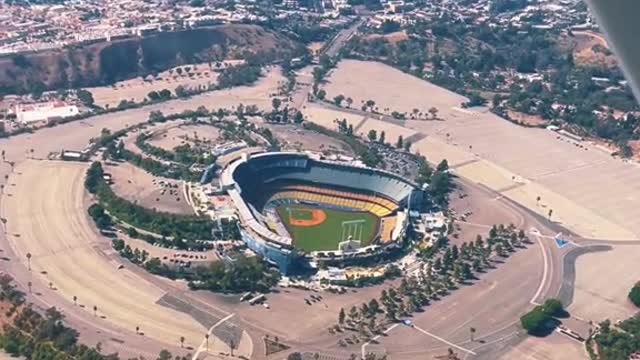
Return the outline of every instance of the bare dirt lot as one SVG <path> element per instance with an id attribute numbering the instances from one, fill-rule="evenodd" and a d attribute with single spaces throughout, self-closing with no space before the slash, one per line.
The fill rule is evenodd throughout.
<path id="1" fill-rule="evenodd" d="M 640 238 L 640 209 L 633 194 L 640 194 L 640 173 L 635 165 L 616 159 L 588 143 L 576 144 L 549 130 L 523 128 L 502 119 L 484 109 L 463 109 L 459 107 L 465 98 L 382 64 L 349 60 L 341 62 L 331 75 L 325 87 L 329 98 L 340 93 L 353 98 L 356 105 L 368 99 L 374 100 L 378 108 L 410 112 L 412 108 L 425 109 L 435 106 L 442 121 L 406 120 L 405 126 L 428 136 L 413 146 L 435 163 L 446 157 L 459 175 L 477 181 L 530 208 L 544 216 L 552 209 L 554 219 L 584 237 L 623 240 Z M 542 199 L 542 203 L 535 202 L 539 195 Z"/>
<path id="2" fill-rule="evenodd" d="M 162 148 L 171 152 L 177 146 L 186 144 L 193 145 L 197 141 L 214 145 L 217 143 L 220 133 L 219 129 L 213 126 L 205 125 L 192 125 L 185 124 L 171 128 L 161 132 L 147 140 L 148 143 L 154 146 Z"/>
<path id="3" fill-rule="evenodd" d="M 472 187 L 463 182 L 456 182 L 456 190 L 452 197 L 450 207 L 458 216 L 459 220 L 455 222 L 455 226 L 460 229 L 457 237 L 450 237 L 451 242 L 460 246 L 461 243 L 466 242 L 475 241 L 478 234 L 485 238 L 488 234 L 492 224 L 502 224 L 507 225 L 512 224 L 518 228 L 523 228 L 525 225 L 525 218 L 518 212 L 496 200 L 496 196 L 487 191 L 483 191 L 476 187 Z M 461 216 L 465 214 L 469 214 L 462 221 Z"/>
<path id="4" fill-rule="evenodd" d="M 141 206 L 158 211 L 180 214 L 193 214 L 193 210 L 186 200 L 183 182 L 154 176 L 137 167 L 126 162 L 119 163 L 111 162 L 109 165 L 104 165 L 105 172 L 111 174 L 113 179 L 113 183 L 112 187 L 116 194 Z"/>
<path id="5" fill-rule="evenodd" d="M 266 124 L 260 126 L 268 128 L 283 145 L 283 150 L 293 150 L 300 151 L 307 150 L 324 153 L 325 152 L 336 153 L 340 153 L 353 157 L 353 153 L 347 144 L 328 136 L 304 129 L 300 126 L 288 125 L 280 125 Z"/>
<path id="6" fill-rule="evenodd" d="M 523 342 L 506 353 L 500 358 L 506 360 L 512 359 L 527 360 L 584 360 L 589 359 L 584 344 L 559 333 L 554 333 L 544 338 L 540 338 L 531 336 L 526 338 Z"/>
<path id="7" fill-rule="evenodd" d="M 6 225 L 10 243 L 22 260 L 28 253 L 33 254 L 30 263 L 34 278 L 46 284 L 69 300 L 76 295 L 78 304 L 89 316 L 94 314 L 93 306 L 97 307 L 95 314 L 95 323 L 107 321 L 129 332 L 137 326 L 148 336 L 173 344 L 177 343 L 181 336 L 185 336 L 189 344 L 198 346 L 206 329 L 187 315 L 156 305 L 156 301 L 165 294 L 161 289 L 143 280 L 127 269 L 117 270 L 117 263 L 101 255 L 100 249 L 109 248 L 109 244 L 97 234 L 85 215 L 87 204 L 83 181 L 86 164 L 54 162 L 29 161 L 20 165 L 10 180 L 17 185 L 11 189 L 12 196 L 6 197 L 2 203 L 2 216 L 11 219 Z"/>
<path id="8" fill-rule="evenodd" d="M 640 245 L 615 245 L 611 251 L 589 253 L 580 256 L 576 261 L 576 273 L 574 297 L 569 310 L 572 314 L 580 318 L 597 323 L 607 319 L 614 321 L 625 319 L 637 313 L 637 308 L 629 301 L 627 296 L 629 291 L 640 278 L 640 267 L 631 265 L 640 257 Z"/>

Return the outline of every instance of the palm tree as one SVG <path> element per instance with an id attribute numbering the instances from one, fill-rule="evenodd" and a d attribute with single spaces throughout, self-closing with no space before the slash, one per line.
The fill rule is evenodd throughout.
<path id="1" fill-rule="evenodd" d="M 207 333 L 206 335 L 205 333 L 206 347 L 207 352 L 209 348 L 208 347 L 209 334 Z"/>
<path id="2" fill-rule="evenodd" d="M 28 285 L 28 288 L 30 294 L 32 291 L 32 283 L 30 280 L 27 285 Z"/>
<path id="3" fill-rule="evenodd" d="M 184 348 L 184 345 L 185 337 L 183 336 L 180 337 L 181 348 Z"/>
<path id="4" fill-rule="evenodd" d="M 136 326 L 135 329 L 135 333 L 138 334 L 139 334 L 140 327 L 138 326 Z"/>
<path id="5" fill-rule="evenodd" d="M 26 255 L 26 257 L 28 261 L 28 270 L 31 271 L 31 266 L 30 262 L 32 255 L 29 251 Z"/>
<path id="6" fill-rule="evenodd" d="M 471 327 L 469 328 L 470 334 L 470 339 L 473 343 L 474 339 L 474 335 L 476 331 L 477 330 L 473 327 Z"/>
<path id="7" fill-rule="evenodd" d="M 74 305 L 77 305 L 77 296 L 74 295 L 73 298 Z"/>
<path id="8" fill-rule="evenodd" d="M 93 308 L 94 316 L 97 316 L 97 312 L 98 308 L 97 305 L 94 305 Z"/>

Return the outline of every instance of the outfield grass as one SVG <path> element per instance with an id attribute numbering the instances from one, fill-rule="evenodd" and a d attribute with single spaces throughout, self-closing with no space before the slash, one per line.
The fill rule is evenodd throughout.
<path id="1" fill-rule="evenodd" d="M 314 209 L 314 207 L 302 205 L 282 205 L 276 209 L 277 212 L 293 239 L 295 247 L 308 252 L 337 250 L 340 242 L 343 241 L 342 236 L 343 221 L 365 220 L 362 226 L 362 246 L 366 246 L 373 240 L 377 233 L 379 225 L 379 218 L 372 214 L 367 212 L 342 211 L 322 208 L 327 217 L 323 223 L 315 226 L 295 226 L 290 223 L 289 218 L 290 213 L 294 218 L 304 220 L 310 216 L 310 212 L 304 209 Z"/>

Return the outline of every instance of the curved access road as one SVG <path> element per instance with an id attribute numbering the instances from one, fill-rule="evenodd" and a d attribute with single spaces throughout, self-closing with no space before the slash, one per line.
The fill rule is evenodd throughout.
<path id="1" fill-rule="evenodd" d="M 110 250 L 108 241 L 96 234 L 88 217 L 81 214 L 86 211 L 89 198 L 84 189 L 83 182 L 87 164 L 30 160 L 16 166 L 15 170 L 9 178 L 10 187 L 0 209 L 1 217 L 7 219 L 6 228 L 7 238 L 19 261 L 26 261 L 31 270 L 33 284 L 38 281 L 70 301 L 76 298 L 77 307 L 84 309 L 92 318 L 91 322 L 98 326 L 106 321 L 122 330 L 143 333 L 147 336 L 167 344 L 178 345 L 181 337 L 185 337 L 185 343 L 197 347 L 208 330 L 187 315 L 156 304 L 165 293 L 162 289 L 143 279 L 127 269 L 118 269 L 118 263 L 105 256 Z"/>

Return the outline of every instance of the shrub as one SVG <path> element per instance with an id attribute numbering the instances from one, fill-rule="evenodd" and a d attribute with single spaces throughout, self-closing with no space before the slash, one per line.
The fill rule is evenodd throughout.
<path id="1" fill-rule="evenodd" d="M 564 309 L 562 304 L 559 299 L 550 298 L 552 299 L 547 299 L 543 305 L 543 306 L 545 313 L 551 316 L 557 317 L 558 316 L 562 316 L 564 312 Z"/>
<path id="2" fill-rule="evenodd" d="M 520 319 L 522 327 L 530 334 L 542 333 L 545 328 L 547 323 L 551 318 L 544 310 L 543 306 L 536 306 L 535 308 L 521 317 Z"/>
<path id="3" fill-rule="evenodd" d="M 631 301 L 635 306 L 640 307 L 640 282 L 637 282 L 632 288 L 628 296 Z"/>

